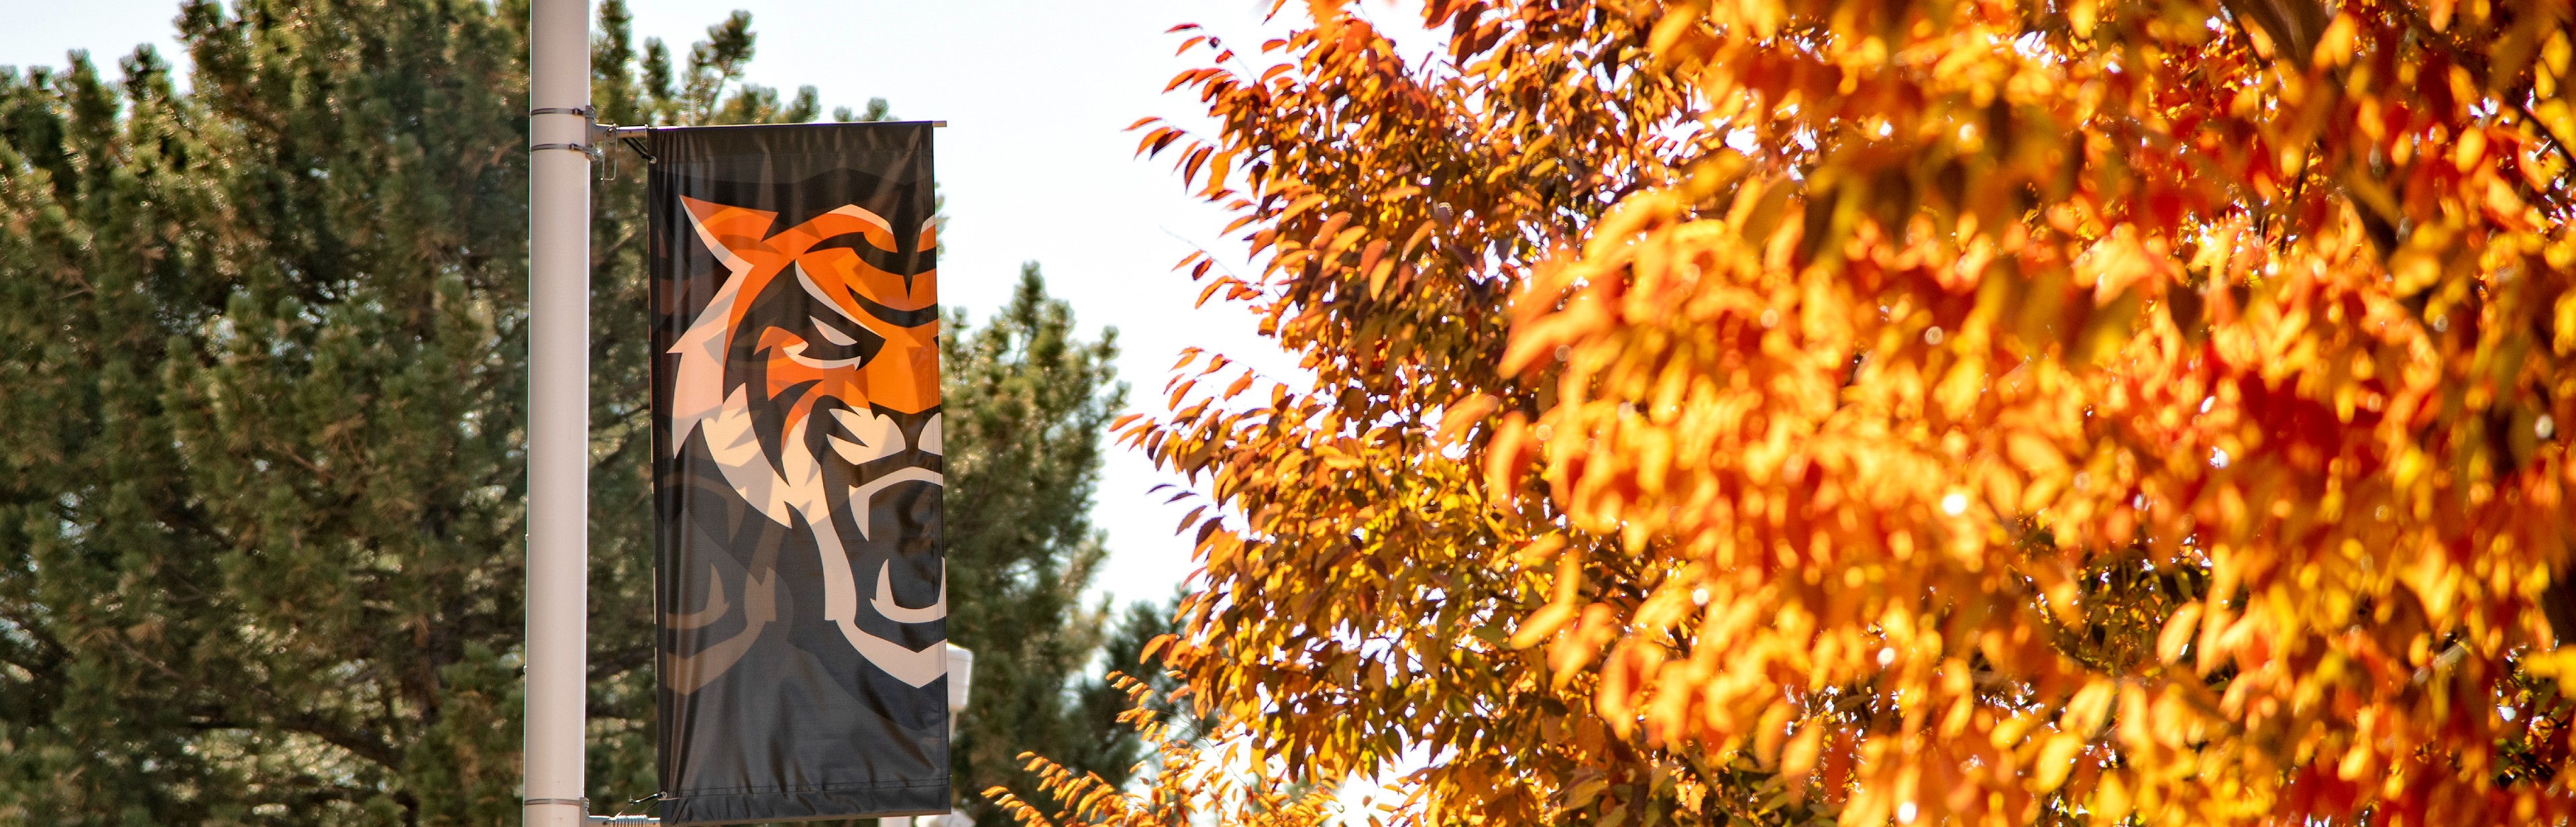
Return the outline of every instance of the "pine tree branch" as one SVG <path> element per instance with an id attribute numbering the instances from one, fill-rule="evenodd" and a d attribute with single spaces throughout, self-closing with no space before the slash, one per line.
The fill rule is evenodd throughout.
<path id="1" fill-rule="evenodd" d="M 592 268 L 596 270 L 607 266 L 609 262 L 614 261 L 619 253 L 629 246 L 643 234 L 630 223 L 627 230 L 603 248 L 596 250 L 592 257 Z"/>
<path id="2" fill-rule="evenodd" d="M 307 714 L 293 717 L 272 719 L 277 726 L 287 730 L 311 735 L 391 770 L 399 771 L 403 766 L 401 752 L 389 743 L 364 730 L 351 730 L 317 716 Z"/>
<path id="3" fill-rule="evenodd" d="M 28 669 L 32 672 L 49 673 L 58 668 L 59 664 L 69 656 L 69 649 L 50 633 L 34 623 L 22 613 L 13 609 L 0 608 L 0 618 L 25 635 L 34 643 L 38 655 L 43 661 L 39 664 L 7 659 L 12 663 Z M 6 659 L 5 653 L 0 653 L 0 659 Z"/>
<path id="4" fill-rule="evenodd" d="M 311 735 L 392 770 L 399 770 L 402 766 L 401 752 L 388 742 L 364 730 L 351 730 L 310 711 L 282 713 L 273 711 L 293 707 L 264 686 L 256 686 L 250 691 L 259 708 L 271 710 L 266 716 L 270 725 L 287 730 Z M 97 636 L 110 641 L 135 661 L 170 679 L 182 695 L 206 691 L 201 682 L 138 650 L 120 636 L 111 633 Z"/>
<path id="5" fill-rule="evenodd" d="M 658 654 L 658 648 L 632 648 L 627 650 L 611 652 L 604 658 L 595 653 L 592 667 L 589 672 L 589 680 L 594 684 L 605 681 L 638 668 L 649 666 Z"/>
<path id="6" fill-rule="evenodd" d="M 337 479 L 332 473 L 272 439 L 266 443 L 269 449 L 309 471 L 326 483 L 336 483 Z"/>

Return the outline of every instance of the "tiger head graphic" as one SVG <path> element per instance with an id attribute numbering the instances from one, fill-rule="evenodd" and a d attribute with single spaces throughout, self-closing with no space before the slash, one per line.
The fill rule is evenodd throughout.
<path id="1" fill-rule="evenodd" d="M 750 509 L 789 529 L 811 532 L 822 575 L 823 616 L 867 662 L 911 686 L 923 687 L 946 673 L 941 643 L 915 649 L 867 628 L 939 622 L 947 615 L 943 572 L 937 600 L 926 606 L 904 606 L 895 599 L 896 561 L 934 549 L 943 452 L 937 341 L 939 325 L 936 270 L 914 273 L 900 262 L 925 261 L 935 242 L 933 220 L 905 229 L 857 205 L 844 205 L 773 233 L 777 213 L 683 198 L 688 225 L 728 275 L 669 348 L 677 358 L 669 411 L 673 451 L 700 435 L 724 482 Z M 777 617 L 769 571 L 747 574 L 739 592 L 749 625 L 735 640 L 707 648 L 672 669 L 675 684 L 687 692 L 723 673 L 769 622 L 801 620 Z M 714 601 L 728 591 L 718 580 Z"/>

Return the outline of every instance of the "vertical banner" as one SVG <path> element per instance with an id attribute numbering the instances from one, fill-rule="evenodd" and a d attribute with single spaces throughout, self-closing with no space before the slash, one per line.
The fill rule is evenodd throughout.
<path id="1" fill-rule="evenodd" d="M 659 750 L 663 823 L 672 825 L 946 813 L 951 805 L 947 734 L 942 454 L 931 135 L 928 122 L 718 127 L 655 130 L 649 187 L 659 676 Z"/>

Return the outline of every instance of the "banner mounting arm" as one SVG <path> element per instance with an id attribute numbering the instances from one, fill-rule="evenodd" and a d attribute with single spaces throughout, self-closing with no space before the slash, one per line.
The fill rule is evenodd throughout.
<path id="1" fill-rule="evenodd" d="M 638 125 L 631 126 L 593 122 L 591 126 L 594 144 L 601 144 L 611 140 L 631 140 L 649 135 L 653 130 L 671 128 L 685 128 L 672 126 Z M 595 117 L 595 113 L 585 107 L 574 110 L 532 110 L 531 114 L 564 113 Z M 927 125 L 936 128 L 946 128 L 949 124 L 944 120 L 932 120 Z M 553 148 L 558 145 L 543 145 L 535 148 Z"/>
<path id="2" fill-rule="evenodd" d="M 621 142 L 648 165 L 659 161 L 643 142 L 655 129 L 682 128 L 650 125 L 628 126 L 599 123 L 595 120 L 595 111 L 588 107 L 533 109 L 530 115 L 549 114 L 574 114 L 593 119 L 589 123 L 590 144 L 542 144 L 531 147 L 531 151 L 549 149 L 575 149 L 583 152 L 595 161 L 606 161 L 605 148 L 613 142 Z M 949 125 L 944 119 L 927 122 L 932 128 L 943 128 Z M 612 162 L 606 177 L 612 179 L 616 177 L 615 167 Z"/>

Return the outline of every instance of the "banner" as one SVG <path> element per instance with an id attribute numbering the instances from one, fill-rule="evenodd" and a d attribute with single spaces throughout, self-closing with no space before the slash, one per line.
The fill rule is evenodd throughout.
<path id="1" fill-rule="evenodd" d="M 931 130 L 927 122 L 660 129 L 651 134 L 650 220 L 660 753 L 663 823 L 672 825 L 947 813 L 951 804 L 947 734 L 941 420 Z"/>

